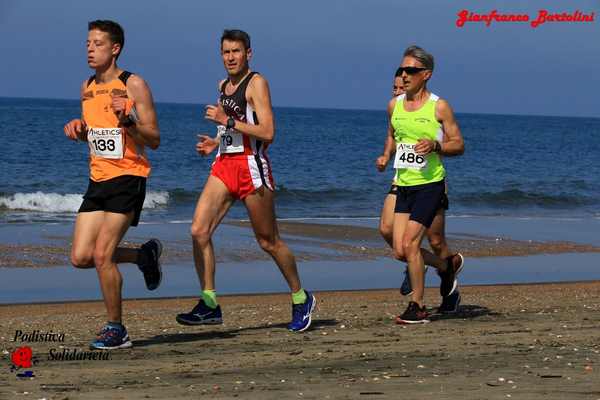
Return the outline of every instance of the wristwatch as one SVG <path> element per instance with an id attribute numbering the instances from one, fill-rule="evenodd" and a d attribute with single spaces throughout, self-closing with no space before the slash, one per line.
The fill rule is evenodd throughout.
<path id="1" fill-rule="evenodd" d="M 434 142 L 433 150 L 431 151 L 438 153 L 436 152 L 440 152 L 442 148 L 441 149 L 441 145 L 437 140 L 435 141 Z"/>
<path id="2" fill-rule="evenodd" d="M 121 125 L 122 126 L 128 128 L 133 126 L 137 124 L 136 123 L 134 119 L 129 115 L 128 114 L 125 118 L 119 121 Z"/>
<path id="3" fill-rule="evenodd" d="M 229 117 L 227 120 L 226 127 L 228 129 L 233 129 L 235 126 L 236 121 L 233 117 Z"/>

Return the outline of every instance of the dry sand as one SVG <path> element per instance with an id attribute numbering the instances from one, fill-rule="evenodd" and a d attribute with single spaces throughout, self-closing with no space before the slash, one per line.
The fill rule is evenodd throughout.
<path id="1" fill-rule="evenodd" d="M 86 350 L 93 333 L 105 320 L 104 306 L 101 302 L 0 306 L 3 371 L 0 375 L 0 399 L 171 399 L 175 398 L 312 399 L 600 399 L 600 282 L 589 283 L 462 287 L 463 304 L 458 315 L 439 318 L 426 325 L 403 327 L 394 324 L 393 317 L 405 308 L 407 302 L 394 290 L 317 293 L 318 303 L 312 330 L 302 334 L 293 334 L 284 329 L 290 315 L 289 295 L 225 296 L 220 298 L 224 313 L 225 325 L 213 327 L 188 327 L 177 325 L 174 315 L 194 305 L 194 299 L 131 300 L 124 303 L 126 324 L 135 346 L 131 349 L 111 352 L 107 361 L 48 361 L 48 351 L 61 345 L 69 349 Z M 37 362 L 32 368 L 35 378 L 21 379 L 10 368 L 10 352 L 20 345 L 30 345 Z M 37 330 L 65 333 L 65 343 L 14 343 L 15 330 L 30 332 Z M 437 289 L 425 292 L 431 304 L 438 300 Z"/>

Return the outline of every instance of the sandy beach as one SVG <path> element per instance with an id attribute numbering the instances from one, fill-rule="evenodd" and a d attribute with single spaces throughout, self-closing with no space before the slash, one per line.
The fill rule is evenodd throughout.
<path id="1" fill-rule="evenodd" d="M 0 376 L 0 399 L 96 399 L 237 398 L 268 399 L 295 398 L 320 399 L 414 398 L 429 399 L 459 398 L 464 399 L 600 399 L 600 282 L 581 283 L 533 285 L 477 286 L 461 288 L 463 302 L 458 314 L 453 316 L 439 316 L 427 325 L 405 327 L 396 325 L 392 319 L 407 305 L 396 290 L 388 290 L 317 293 L 318 307 L 311 330 L 302 334 L 290 334 L 285 328 L 290 312 L 288 295 L 222 296 L 225 325 L 209 327 L 183 327 L 175 322 L 174 315 L 193 305 L 192 298 L 125 301 L 126 323 L 134 344 L 132 349 L 111 352 L 109 360 L 49 360 L 51 351 L 85 351 L 92 334 L 104 322 L 104 308 L 101 302 L 0 306 L 1 332 L 4 371 Z M 19 379 L 10 368 L 10 352 L 22 345 L 31 346 L 35 362 L 31 369 L 36 377 Z M 13 342 L 17 330 L 63 333 L 65 342 Z M 435 305 L 438 298 L 437 289 L 425 292 L 428 303 Z"/>

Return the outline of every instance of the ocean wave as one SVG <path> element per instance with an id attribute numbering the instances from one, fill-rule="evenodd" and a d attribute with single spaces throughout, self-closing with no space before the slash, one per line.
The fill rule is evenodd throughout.
<path id="1" fill-rule="evenodd" d="M 463 205 L 504 206 L 527 207 L 535 206 L 552 208 L 557 207 L 589 206 L 598 204 L 598 200 L 594 198 L 582 195 L 559 193 L 553 194 L 534 191 L 526 191 L 518 189 L 510 189 L 497 192 L 481 192 L 461 194 L 450 194 L 451 201 L 457 201 Z"/>
<path id="2" fill-rule="evenodd" d="M 0 210 L 12 210 L 42 212 L 53 213 L 76 213 L 82 202 L 83 194 L 67 194 L 36 192 L 32 193 L 19 193 L 0 196 Z M 169 193 L 165 191 L 159 191 L 155 192 L 147 192 L 143 208 L 148 209 L 152 209 L 164 206 L 169 202 Z"/>

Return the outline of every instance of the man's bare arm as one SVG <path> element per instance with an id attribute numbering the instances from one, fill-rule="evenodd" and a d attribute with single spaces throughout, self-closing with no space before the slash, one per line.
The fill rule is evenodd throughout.
<path id="1" fill-rule="evenodd" d="M 391 123 L 391 119 L 393 112 L 397 100 L 398 99 L 394 98 L 389 101 L 387 109 L 388 113 L 388 127 L 387 132 L 386 139 L 383 152 L 381 156 L 376 159 L 376 165 L 379 171 L 384 171 L 390 159 L 396 150 L 396 145 L 394 137 L 394 131 L 393 127 Z"/>
<path id="2" fill-rule="evenodd" d="M 452 109 L 447 101 L 441 99 L 436 102 L 436 118 L 442 125 L 444 133 L 444 140 L 441 144 L 441 148 L 438 152 L 442 155 L 447 156 L 456 156 L 464 154 L 464 141 Z"/>
<path id="3" fill-rule="evenodd" d="M 132 126 L 127 128 L 128 132 L 137 143 L 145 145 L 154 150 L 158 148 L 160 144 L 160 133 L 152 95 L 149 87 L 145 81 L 140 77 L 136 75 L 132 75 L 127 82 L 127 87 L 128 95 L 134 102 L 137 115 L 139 120 Z"/>

